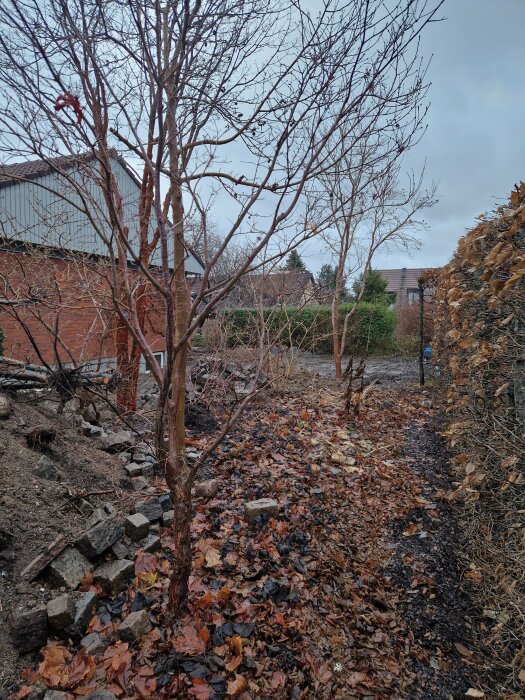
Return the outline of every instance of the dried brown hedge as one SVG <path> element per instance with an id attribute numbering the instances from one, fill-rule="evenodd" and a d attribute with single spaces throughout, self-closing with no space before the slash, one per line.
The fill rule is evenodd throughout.
<path id="1" fill-rule="evenodd" d="M 443 371 L 440 385 L 446 397 L 448 421 L 446 436 L 453 451 L 453 463 L 458 475 L 457 496 L 466 500 L 466 522 L 470 568 L 466 574 L 478 588 L 486 625 L 484 642 L 487 668 L 492 669 L 492 697 L 523 697 L 525 692 L 525 187 L 524 183 L 512 194 L 508 207 L 499 209 L 493 219 L 483 221 L 461 239 L 452 261 L 439 272 L 435 302 L 435 356 Z"/>

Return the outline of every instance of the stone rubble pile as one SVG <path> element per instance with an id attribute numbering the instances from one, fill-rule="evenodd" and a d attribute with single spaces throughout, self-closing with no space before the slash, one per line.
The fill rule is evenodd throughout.
<path id="1" fill-rule="evenodd" d="M 189 399 L 193 400 L 206 393 L 221 392 L 220 396 L 241 399 L 251 394 L 257 389 L 262 387 L 267 383 L 268 379 L 264 373 L 258 371 L 257 365 L 253 363 L 241 366 L 230 362 L 226 363 L 220 360 L 207 359 L 203 358 L 191 367 L 189 387 L 187 385 Z"/>
<path id="2" fill-rule="evenodd" d="M 101 437 L 102 449 L 119 457 L 135 492 L 140 491 L 141 495 L 129 508 L 129 513 L 122 513 L 109 501 L 95 508 L 87 499 L 80 499 L 79 508 L 85 518 L 85 530 L 72 542 L 60 537 L 48 547 L 48 553 L 41 553 L 23 570 L 27 572 L 26 580 L 32 580 L 41 576 L 48 586 L 61 592 L 45 605 L 39 604 L 29 610 L 21 609 L 12 614 L 11 631 L 12 641 L 19 653 L 26 653 L 40 648 L 46 644 L 49 633 L 66 639 L 77 638 L 89 653 L 95 655 L 102 653 L 107 645 L 98 634 L 86 634 L 87 626 L 98 605 L 98 595 L 92 591 L 79 591 L 79 586 L 91 580 L 102 589 L 104 595 L 115 596 L 127 588 L 135 575 L 134 560 L 139 551 L 152 553 L 160 549 L 160 528 L 172 526 L 174 513 L 170 494 L 151 485 L 147 478 L 154 475 L 156 459 L 145 442 L 134 443 L 132 432 L 118 431 Z M 118 627 L 117 634 L 122 640 L 132 642 L 151 628 L 149 617 L 144 610 L 130 614 Z M 196 485 L 195 497 L 208 500 L 215 497 L 219 491 L 217 481 L 212 479 Z M 201 455 L 197 450 L 189 450 L 189 458 L 195 460 Z"/>

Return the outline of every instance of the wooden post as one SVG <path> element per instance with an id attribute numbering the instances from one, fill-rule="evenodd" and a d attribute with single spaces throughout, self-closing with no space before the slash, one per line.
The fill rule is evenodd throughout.
<path id="1" fill-rule="evenodd" d="M 419 358 L 420 380 L 420 385 L 424 386 L 425 382 L 424 363 L 424 288 L 423 283 L 420 279 L 418 282 L 419 294 Z"/>

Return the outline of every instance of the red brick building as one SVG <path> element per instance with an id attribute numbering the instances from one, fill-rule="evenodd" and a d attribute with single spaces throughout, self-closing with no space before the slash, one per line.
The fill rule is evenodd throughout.
<path id="1" fill-rule="evenodd" d="M 36 161 L 0 167 L 0 326 L 4 332 L 4 356 L 40 364 L 90 362 L 112 364 L 115 358 L 114 335 L 114 313 L 112 308 L 109 259 L 103 243 L 88 218 L 67 202 L 73 195 L 68 190 L 72 176 L 91 183 L 96 176 L 91 158 L 60 158 L 46 162 Z M 131 241 L 137 230 L 140 183 L 124 161 L 115 155 L 112 165 L 123 199 Z M 161 299 L 152 295 L 147 304 L 146 337 L 162 362 L 165 348 L 162 334 L 164 311 Z M 189 253 L 186 263 L 187 278 L 198 278 L 204 269 L 196 256 Z M 96 216 L 95 227 L 105 225 L 103 203 L 94 201 L 92 216 Z M 139 272 L 129 260 L 128 265 L 132 284 L 139 282 Z M 92 188 L 94 199 L 97 190 Z M 152 262 L 157 261 L 154 252 Z"/>

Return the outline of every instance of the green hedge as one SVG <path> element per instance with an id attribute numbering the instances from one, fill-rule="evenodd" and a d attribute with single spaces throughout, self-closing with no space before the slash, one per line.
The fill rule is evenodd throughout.
<path id="1" fill-rule="evenodd" d="M 261 310 L 250 308 L 223 310 L 226 323 L 228 342 L 230 346 L 244 345 L 253 346 L 257 344 L 262 324 L 262 314 L 264 314 L 264 324 L 271 340 L 277 339 L 280 344 L 290 345 L 318 353 L 332 353 L 331 306 L 310 306 L 298 309 L 294 308 L 281 309 L 269 308 Z M 396 313 L 381 304 L 362 303 L 348 329 L 346 343 L 346 351 L 352 350 L 358 354 L 367 350 L 371 353 L 391 351 L 395 346 Z M 352 309 L 353 303 L 340 305 L 340 321 L 342 330 L 344 316 Z M 285 330 L 278 339 L 279 331 L 284 328 Z"/>

